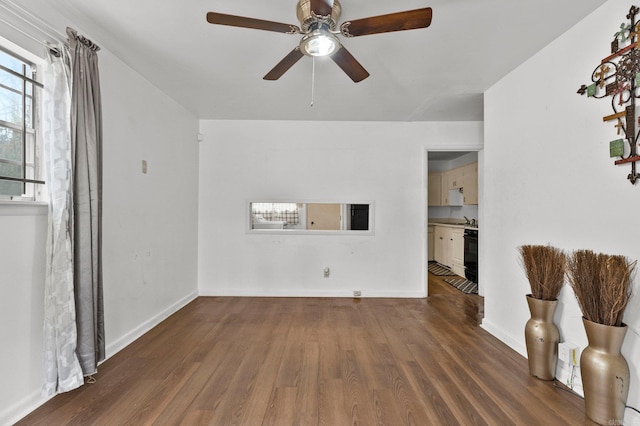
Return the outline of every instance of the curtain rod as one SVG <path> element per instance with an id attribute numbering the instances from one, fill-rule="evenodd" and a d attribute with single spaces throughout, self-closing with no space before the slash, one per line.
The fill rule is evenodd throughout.
<path id="1" fill-rule="evenodd" d="M 38 32 L 50 39 L 63 44 L 67 44 L 67 37 L 36 16 L 10 0 L 0 0 L 0 7 L 7 11 L 11 15 L 17 18 Z M 55 50 L 55 46 L 53 46 L 49 43 L 40 39 L 30 32 L 10 22 L 0 15 L 0 21 L 27 37 L 51 50 Z"/>
<path id="2" fill-rule="evenodd" d="M 1 0 L 0 3 L 7 10 L 37 30 L 48 36 L 50 38 L 59 41 L 66 41 L 67 37 L 63 32 L 57 30 L 50 25 L 49 24 L 11 0 Z M 8 4 L 16 10 L 12 10 L 6 6 Z M 19 11 L 19 13 L 15 11 Z"/>
<path id="3" fill-rule="evenodd" d="M 52 52 L 56 52 L 56 47 L 49 43 L 41 40 L 25 31 L 7 21 L 1 17 L 0 18 L 0 22 L 10 27 L 39 44 L 52 51 Z"/>

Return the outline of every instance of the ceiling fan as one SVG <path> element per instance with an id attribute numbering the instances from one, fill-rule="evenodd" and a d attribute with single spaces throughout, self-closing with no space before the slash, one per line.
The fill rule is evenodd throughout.
<path id="1" fill-rule="evenodd" d="M 267 80 L 277 80 L 304 56 L 329 56 L 355 83 L 363 80 L 370 75 L 364 68 L 347 50 L 339 41 L 337 35 L 340 34 L 346 38 L 389 32 L 425 28 L 430 25 L 433 11 L 430 7 L 343 22 L 338 29 L 338 24 L 342 10 L 339 0 L 299 0 L 296 9 L 300 26 L 213 12 L 206 13 L 208 23 L 270 31 L 294 35 L 298 34 L 302 35 L 300 43 L 271 70 L 263 78 Z"/>

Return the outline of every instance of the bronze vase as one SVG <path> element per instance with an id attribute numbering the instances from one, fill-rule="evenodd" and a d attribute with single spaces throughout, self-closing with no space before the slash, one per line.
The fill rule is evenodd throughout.
<path id="1" fill-rule="evenodd" d="M 537 299 L 528 294 L 527 297 L 528 306 L 531 313 L 531 317 L 527 322 L 525 328 L 525 337 L 530 375 L 543 380 L 553 380 L 555 375 L 559 337 L 559 330 L 553 322 L 553 317 L 557 303 L 557 299 L 552 301 Z"/>
<path id="2" fill-rule="evenodd" d="M 580 363 L 586 411 L 587 416 L 595 422 L 602 425 L 617 424 L 622 424 L 629 388 L 630 374 L 628 365 L 620 350 L 628 327 L 624 324 L 619 327 L 600 324 L 582 318 L 588 340 L 588 345 L 581 354 Z"/>

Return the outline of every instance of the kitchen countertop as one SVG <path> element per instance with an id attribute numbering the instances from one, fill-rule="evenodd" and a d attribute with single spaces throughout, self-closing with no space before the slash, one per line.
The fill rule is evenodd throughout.
<path id="1" fill-rule="evenodd" d="M 455 228 L 460 228 L 467 229 L 478 230 L 478 226 L 474 226 L 468 225 L 463 222 L 457 220 L 449 221 L 434 219 L 435 220 L 430 220 L 428 221 L 428 225 L 433 225 L 434 226 L 438 225 L 441 226 L 445 226 Z"/>

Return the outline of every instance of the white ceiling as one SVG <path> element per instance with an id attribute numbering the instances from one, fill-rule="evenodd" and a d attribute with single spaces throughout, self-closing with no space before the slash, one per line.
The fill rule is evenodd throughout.
<path id="1" fill-rule="evenodd" d="M 277 81 L 266 81 L 261 78 L 297 45 L 300 36 L 208 24 L 205 18 L 207 11 L 213 11 L 298 25 L 295 15 L 296 0 L 251 0 L 239 1 L 217 0 L 48 0 L 47 4 L 69 17 L 89 37 L 118 56 L 155 85 L 202 119 L 400 121 L 483 120 L 483 92 L 532 55 L 606 1 L 604 0 L 342 0 L 343 13 L 341 21 L 425 7 L 433 7 L 433 20 L 430 28 L 360 37 L 341 41 L 371 74 L 370 78 L 355 84 L 330 60 L 315 60 L 315 105 L 310 107 L 312 86 L 312 59 L 305 57 Z"/>

